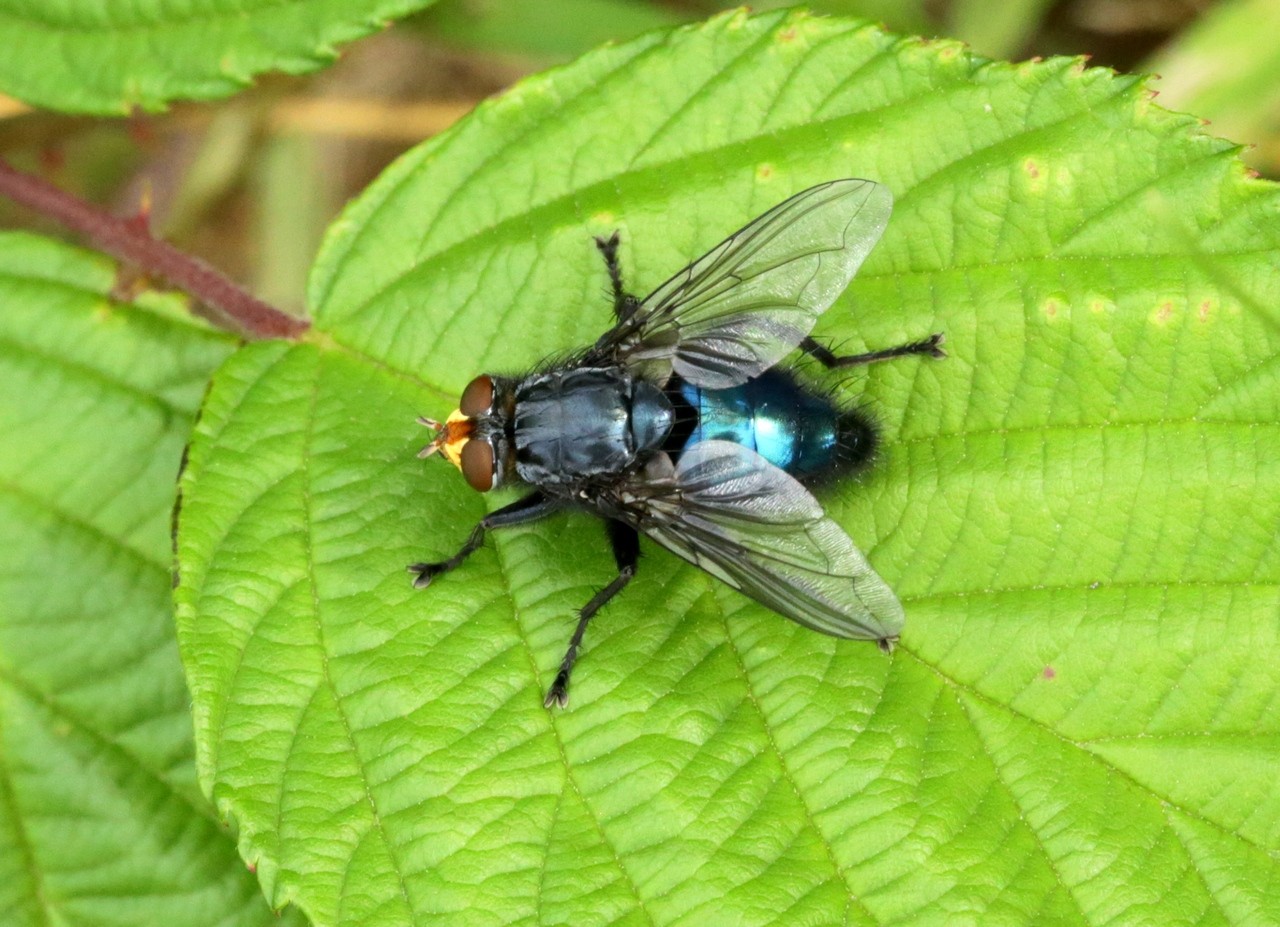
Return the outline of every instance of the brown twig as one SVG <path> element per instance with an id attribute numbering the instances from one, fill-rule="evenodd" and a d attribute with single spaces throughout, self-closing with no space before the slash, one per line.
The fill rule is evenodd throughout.
<path id="1" fill-rule="evenodd" d="M 198 259 L 152 236 L 147 226 L 145 212 L 131 218 L 116 217 L 36 177 L 17 170 L 0 158 L 0 194 L 84 236 L 103 251 L 183 290 L 224 316 L 248 336 L 262 338 L 297 338 L 311 327 L 308 322 L 288 314 L 256 298 Z"/>

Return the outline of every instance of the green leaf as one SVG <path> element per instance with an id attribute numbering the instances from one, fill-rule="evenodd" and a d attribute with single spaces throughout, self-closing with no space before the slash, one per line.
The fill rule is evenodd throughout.
<path id="1" fill-rule="evenodd" d="M 5 925 L 262 925 L 277 922 L 195 782 L 189 708 L 170 617 L 170 513 L 179 459 L 208 376 L 233 347 L 231 339 L 188 321 L 163 300 L 128 306 L 109 299 L 115 269 L 105 260 L 32 235 L 0 233 L 0 461 L 0 747 L 0 907 Z"/>
<path id="2" fill-rule="evenodd" d="M 112 3 L 73 0 L 45 3 L 34 0 L 0 0 L 0 34 L 5 38 L 5 52 L 0 57 L 0 90 L 34 105 L 70 112 L 125 114 L 136 108 L 162 111 L 173 100 L 222 98 L 241 90 L 265 71 L 304 74 L 329 64 L 337 55 L 337 46 L 375 31 L 392 19 L 427 6 L 432 0 L 301 0 L 285 4 L 270 0 L 217 0 L 197 5 L 164 0 Z"/>
<path id="3" fill-rule="evenodd" d="M 1280 569 L 1280 362 L 1272 296 L 1280 285 L 1277 187 L 1247 178 L 1232 148 L 1152 105 L 1141 82 L 1065 60 L 1010 66 L 974 60 L 955 44 L 897 40 L 863 24 L 790 15 L 733 16 L 606 50 L 519 85 L 388 170 L 334 227 L 311 278 L 316 333 L 303 345 L 253 344 L 217 373 L 193 445 L 180 532 L 179 634 L 194 695 L 200 780 L 240 831 L 275 900 L 294 897 L 319 924 L 493 923 L 1237 924 L 1280 920 L 1280 789 L 1277 785 Z M 442 418 L 477 371 L 518 371 L 549 353 L 586 343 L 610 323 L 606 277 L 589 236 L 621 228 L 626 279 L 642 293 L 767 207 L 814 183 L 846 175 L 876 178 L 896 193 L 896 214 L 852 287 L 822 319 L 815 334 L 852 352 L 945 331 L 951 357 L 879 364 L 825 380 L 884 424 L 884 455 L 868 475 L 827 495 L 826 503 L 905 602 L 908 626 L 894 655 L 797 628 L 648 544 L 637 580 L 591 624 L 567 712 L 541 706 L 579 608 L 614 570 L 598 524 L 581 515 L 499 533 L 461 569 L 417 593 L 402 567 L 452 554 L 488 505 L 445 462 L 417 460 L 419 413 Z"/>

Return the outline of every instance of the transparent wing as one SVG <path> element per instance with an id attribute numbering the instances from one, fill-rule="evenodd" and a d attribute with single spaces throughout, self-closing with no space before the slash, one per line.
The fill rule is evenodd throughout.
<path id="1" fill-rule="evenodd" d="M 673 371 L 695 385 L 716 390 L 738 385 L 772 367 L 809 334 L 816 320 L 844 290 L 884 230 L 893 207 L 888 188 L 868 180 L 841 179 L 807 189 L 769 210 L 668 280 L 642 301 L 636 312 L 601 337 L 594 350 L 660 381 Z"/>
<path id="2" fill-rule="evenodd" d="M 623 487 L 619 500 L 620 513 L 613 513 L 674 553 L 777 612 L 813 630 L 843 638 L 884 640 L 897 638 L 904 624 L 903 610 L 894 593 L 874 571 L 843 530 L 823 512 L 821 505 L 799 482 L 748 448 L 722 440 L 697 443 L 683 454 L 672 479 Z"/>

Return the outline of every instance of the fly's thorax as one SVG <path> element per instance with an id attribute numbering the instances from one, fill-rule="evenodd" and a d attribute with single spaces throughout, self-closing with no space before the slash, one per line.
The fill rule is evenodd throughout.
<path id="1" fill-rule="evenodd" d="M 629 471 L 663 443 L 673 420 L 672 406 L 661 389 L 619 367 L 583 367 L 552 370 L 531 375 L 516 385 L 512 429 L 516 474 L 529 483 L 551 487 L 619 475 Z"/>

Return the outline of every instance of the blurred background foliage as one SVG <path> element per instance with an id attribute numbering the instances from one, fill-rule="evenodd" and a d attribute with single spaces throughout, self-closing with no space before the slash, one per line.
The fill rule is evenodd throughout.
<path id="1" fill-rule="evenodd" d="M 301 310 L 307 272 L 324 230 L 344 204 L 401 152 L 450 125 L 480 101 L 534 70 L 571 59 L 603 42 L 623 40 L 652 29 L 706 17 L 736 4 L 696 0 L 440 0 L 432 9 L 346 48 L 336 66 L 304 78 L 270 77 L 228 101 L 176 106 L 167 113 L 116 121 L 39 112 L 0 95 L 0 155 L 93 201 L 127 214 L 147 202 L 154 231 L 224 270 L 262 297 L 292 311 Z M 1013 59 L 1088 54 L 1093 65 L 1158 74 L 1159 104 L 1207 118 L 1214 133 L 1251 146 L 1243 156 L 1260 174 L 1280 175 L 1280 0 L 816 0 L 807 5 L 816 12 L 867 18 L 899 33 L 960 39 L 984 56 Z M 5 202 L 0 202 L 0 225 L 62 234 Z M 752 9 L 763 10 L 794 3 L 759 0 Z"/>

